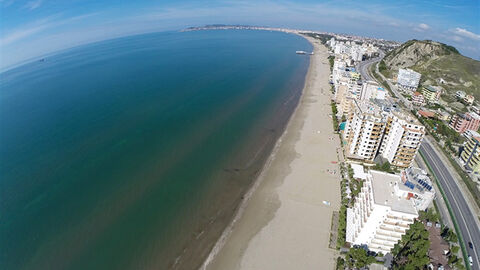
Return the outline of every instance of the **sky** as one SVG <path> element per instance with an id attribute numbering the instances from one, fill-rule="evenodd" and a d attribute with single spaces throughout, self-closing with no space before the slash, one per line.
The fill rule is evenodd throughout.
<path id="1" fill-rule="evenodd" d="M 190 0 L 165 0 L 161 1 L 145 0 L 128 1 L 124 0 L 0 0 L 0 69 L 5 69 L 29 60 L 75 46 L 118 37 L 151 32 L 177 30 L 191 26 L 199 26 L 207 24 L 242 24 L 291 28 L 358 35 L 387 39 L 402 42 L 412 39 L 429 39 L 443 42 L 456 47 L 462 54 L 480 60 L 480 0 L 458 1 L 435 0 L 431 1 L 411 1 L 401 0 L 393 1 L 375 0 L 353 1 L 347 0 L 325 1 L 302 0 L 298 1 L 246 0 L 237 1 L 227 0 L 194 1 Z"/>

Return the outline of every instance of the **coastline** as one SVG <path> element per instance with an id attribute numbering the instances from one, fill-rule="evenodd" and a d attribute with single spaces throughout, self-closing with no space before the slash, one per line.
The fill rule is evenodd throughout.
<path id="1" fill-rule="evenodd" d="M 340 179 L 338 165 L 330 162 L 337 160 L 337 149 L 340 145 L 338 136 L 333 133 L 330 106 L 330 88 L 328 84 L 329 68 L 326 48 L 316 40 L 302 36 L 312 44 L 315 53 L 310 59 L 310 63 L 301 97 L 296 109 L 292 115 L 284 132 L 278 140 L 260 175 L 246 195 L 230 225 L 226 228 L 200 269 L 308 269 L 320 267 L 330 269 L 334 267 L 335 251 L 328 248 L 332 215 L 340 206 Z M 323 205 L 322 201 L 330 201 L 330 206 Z M 336 174 L 328 173 L 336 169 Z"/>

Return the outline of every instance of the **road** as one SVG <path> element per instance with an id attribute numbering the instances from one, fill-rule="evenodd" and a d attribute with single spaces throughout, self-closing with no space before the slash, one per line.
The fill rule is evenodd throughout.
<path id="1" fill-rule="evenodd" d="M 371 75 L 369 72 L 369 67 L 373 64 L 380 61 L 383 58 L 384 54 L 381 50 L 380 52 L 380 56 L 378 57 L 363 61 L 359 63 L 357 67 L 357 71 L 361 74 L 362 78 L 363 78 L 368 81 L 371 80 L 375 80 Z"/>
<path id="2" fill-rule="evenodd" d="M 452 174 L 441 159 L 436 151 L 431 145 L 427 138 L 421 143 L 420 151 L 434 173 L 446 196 L 450 204 L 461 234 L 466 246 L 467 252 L 473 258 L 473 265 L 472 269 L 480 269 L 480 260 L 479 256 L 480 252 L 480 229 L 475 219 L 475 216 L 470 208 Z M 468 248 L 468 242 L 472 242 L 474 245 L 473 249 Z"/>

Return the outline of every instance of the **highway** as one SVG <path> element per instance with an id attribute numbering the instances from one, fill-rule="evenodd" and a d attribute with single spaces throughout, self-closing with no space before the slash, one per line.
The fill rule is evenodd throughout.
<path id="1" fill-rule="evenodd" d="M 370 75 L 369 71 L 369 67 L 373 64 L 380 61 L 383 58 L 384 54 L 381 50 L 379 57 L 374 58 L 360 62 L 357 67 L 357 70 L 361 75 L 363 79 L 368 81 L 372 80 L 376 80 Z"/>
<path id="2" fill-rule="evenodd" d="M 480 269 L 480 260 L 479 256 L 480 252 L 480 229 L 475 219 L 476 218 L 464 197 L 452 174 L 441 159 L 436 151 L 431 145 L 427 138 L 425 138 L 420 148 L 420 152 L 423 156 L 430 167 L 442 188 L 450 204 L 466 247 L 467 253 L 473 258 L 473 265 L 472 269 Z M 472 242 L 474 244 L 473 249 L 469 248 L 468 242 Z M 437 196 L 441 196 L 440 192 L 437 192 Z"/>

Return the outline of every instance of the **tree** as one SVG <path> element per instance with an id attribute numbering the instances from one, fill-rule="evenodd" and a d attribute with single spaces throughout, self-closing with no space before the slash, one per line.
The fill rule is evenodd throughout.
<path id="1" fill-rule="evenodd" d="M 338 270 L 344 270 L 345 268 L 345 260 L 341 257 L 337 257 L 336 268 Z"/>
<path id="2" fill-rule="evenodd" d="M 369 265 L 375 262 L 376 261 L 375 257 L 371 256 L 369 256 L 366 250 L 362 248 L 351 248 L 347 254 L 346 256 L 346 260 L 347 266 L 351 268 L 353 267 L 357 268 L 361 268 Z"/>
<path id="3" fill-rule="evenodd" d="M 422 220 L 426 221 L 437 222 L 439 221 L 439 217 L 438 214 L 433 211 L 433 208 L 428 208 L 427 211 L 420 211 L 419 214 L 419 219 Z"/>
<path id="4" fill-rule="evenodd" d="M 428 265 L 429 261 L 428 254 L 428 250 L 430 246 L 430 243 L 428 239 L 429 234 L 422 223 L 416 220 L 410 227 L 402 238 L 400 242 L 395 245 L 392 251 L 394 258 L 393 265 L 394 269 L 403 269 L 407 270 L 414 269 L 422 269 Z"/>

